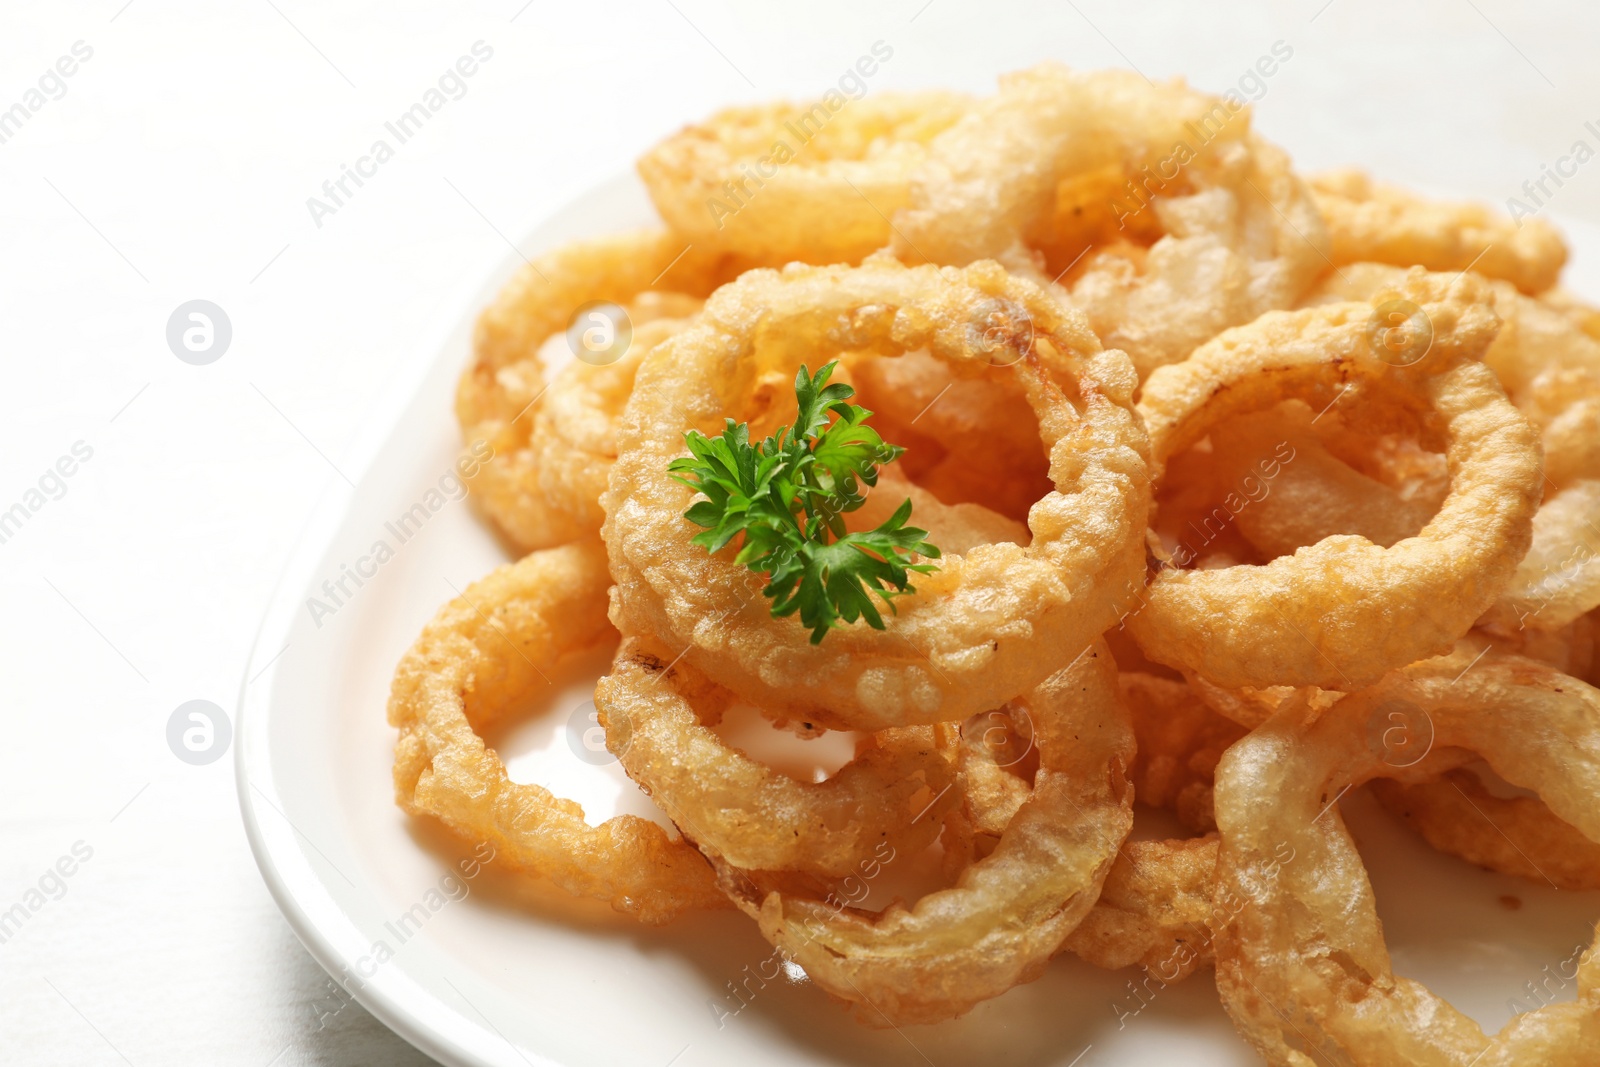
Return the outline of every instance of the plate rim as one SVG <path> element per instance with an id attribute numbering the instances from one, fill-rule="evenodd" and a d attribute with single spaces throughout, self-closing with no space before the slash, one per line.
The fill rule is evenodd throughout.
<path id="1" fill-rule="evenodd" d="M 359 489 L 381 456 L 383 444 L 399 430 L 423 383 L 435 370 L 453 335 L 466 330 L 521 265 L 563 242 L 545 235 L 568 213 L 591 200 L 638 194 L 643 188 L 630 169 L 595 182 L 543 214 L 491 268 L 453 287 L 441 307 L 459 310 L 442 315 L 411 344 L 348 448 L 353 484 L 330 474 L 293 541 L 251 642 L 234 711 L 234 785 L 251 854 L 273 900 L 304 948 L 341 990 L 414 1048 L 450 1067 L 496 1067 L 511 1062 L 481 1055 L 466 1035 L 500 1040 L 528 1067 L 565 1067 L 541 1051 L 516 1045 L 397 972 L 350 984 L 338 978 L 357 962 L 335 945 L 327 924 L 338 907 L 314 874 L 297 881 L 293 869 L 310 867 L 305 849 L 291 843 L 298 830 L 287 833 L 266 830 L 255 792 L 281 815 L 281 796 L 274 778 L 267 733 L 281 656 L 307 583 L 315 576 L 329 542 L 349 516 Z M 1544 218 L 1564 236 L 1571 257 L 1581 249 L 1600 249 L 1600 226 L 1563 213 L 1545 213 Z M 1428 188 L 1421 191 L 1434 198 L 1491 203 L 1485 197 Z M 440 1012 L 429 1007 L 444 1008 L 456 1026 L 439 1026 Z M 1582 293 L 1567 276 L 1557 287 Z"/>
<path id="2" fill-rule="evenodd" d="M 297 848 L 283 849 L 264 826 L 255 792 L 273 808 L 283 807 L 273 774 L 267 733 L 279 660 L 300 603 L 300 593 L 314 577 L 330 540 L 349 516 L 358 491 L 380 457 L 383 444 L 399 429 L 422 384 L 436 368 L 452 337 L 470 326 L 506 282 L 530 256 L 545 253 L 540 235 L 583 202 L 611 198 L 643 188 L 629 170 L 594 183 L 546 213 L 524 233 L 523 238 L 487 271 L 455 286 L 443 306 L 457 311 L 420 335 L 349 447 L 353 485 L 329 475 L 281 568 L 253 639 L 241 681 L 234 714 L 235 749 L 233 757 L 236 794 L 250 851 L 272 898 L 305 949 L 342 990 L 394 1032 L 422 1052 L 453 1067 L 498 1067 L 496 1061 L 479 1056 L 455 1033 L 426 1023 L 421 1000 L 437 1001 L 390 974 L 362 981 L 354 988 L 337 977 L 356 963 L 335 945 L 307 894 L 321 885 L 298 887 L 285 867 L 304 864 L 305 852 Z M 543 1053 L 511 1046 L 521 1060 L 542 1067 L 562 1067 Z M 468 1015 L 452 1008 L 453 1016 L 472 1026 Z"/>

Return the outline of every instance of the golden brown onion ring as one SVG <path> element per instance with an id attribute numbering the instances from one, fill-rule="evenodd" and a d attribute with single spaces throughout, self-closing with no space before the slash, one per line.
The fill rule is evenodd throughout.
<path id="1" fill-rule="evenodd" d="M 1585 334 L 1600 341 L 1600 311 L 1564 288 L 1556 287 L 1541 292 L 1538 296 L 1539 301 L 1567 318 L 1581 329 Z"/>
<path id="2" fill-rule="evenodd" d="M 605 300 L 627 308 L 641 320 L 685 315 L 684 298 L 702 298 L 741 268 L 737 261 L 688 248 L 689 241 L 658 229 L 572 243 L 524 265 L 481 314 L 474 330 L 474 354 L 457 387 L 456 412 L 468 453 L 474 454 L 469 485 L 478 507 L 513 546 L 524 552 L 569 541 L 598 529 L 599 518 L 584 489 L 563 493 L 557 479 L 546 481 L 534 440 L 534 415 L 544 396 L 548 377 L 539 352 L 547 340 L 567 329 L 574 314 L 587 303 Z M 634 303 L 657 286 L 682 298 L 676 301 Z M 492 448 L 487 462 L 473 449 Z"/>
<path id="3" fill-rule="evenodd" d="M 709 868 L 694 847 L 645 819 L 623 814 L 594 827 L 587 824 L 579 804 L 555 796 L 537 784 L 513 783 L 496 753 L 485 745 L 481 733 L 524 705 L 546 680 L 540 675 L 566 655 L 596 646 L 615 637 L 606 619 L 607 570 L 603 547 L 591 541 L 535 553 L 498 569 L 441 609 L 397 666 L 389 703 L 389 722 L 400 729 L 393 772 L 397 802 L 410 814 L 436 817 L 464 840 L 492 843 L 497 856 L 513 868 L 543 876 L 571 894 L 602 900 L 646 923 L 664 923 L 685 910 L 723 905 Z"/>
<path id="4" fill-rule="evenodd" d="M 1543 300 L 1526 297 L 1506 282 L 1490 282 L 1488 288 L 1502 328 L 1483 357 L 1517 405 L 1540 430 L 1546 456 L 1546 477 L 1558 488 L 1579 477 L 1600 477 L 1600 341 L 1560 308 Z M 1302 306 L 1370 299 L 1377 292 L 1402 288 L 1412 271 L 1384 264 L 1362 262 L 1329 274 L 1305 298 Z"/>
<path id="5" fill-rule="evenodd" d="M 1360 536 L 1333 536 L 1262 566 L 1239 566 L 1203 571 L 1166 569 L 1156 573 L 1128 627 L 1149 657 L 1228 687 L 1288 685 L 1350 690 L 1374 681 L 1389 670 L 1448 649 L 1503 590 L 1528 544 L 1541 487 L 1539 450 L 1532 427 L 1508 400 L 1490 369 L 1477 362 L 1499 325 L 1476 278 L 1414 275 L 1399 294 L 1378 293 L 1371 303 L 1350 303 L 1272 314 L 1217 337 L 1184 363 L 1160 369 L 1146 382 L 1139 407 L 1149 429 L 1157 480 L 1165 461 L 1232 418 L 1295 398 L 1318 410 L 1339 401 L 1378 429 L 1409 420 L 1442 439 L 1452 475 L 1451 492 L 1423 531 L 1384 550 Z M 1431 345 L 1416 366 L 1392 365 L 1372 345 L 1374 315 L 1396 299 L 1406 301 L 1431 323 Z"/>
<path id="6" fill-rule="evenodd" d="M 1408 783 L 1379 778 L 1368 786 L 1382 806 L 1435 849 L 1494 871 L 1569 890 L 1600 890 L 1600 846 L 1557 817 L 1536 797 L 1496 795 L 1469 769 L 1454 769 L 1430 781 Z"/>
<path id="7" fill-rule="evenodd" d="M 1401 708 L 1399 716 L 1382 718 L 1373 732 L 1388 761 L 1409 771 L 1407 782 L 1378 778 L 1369 787 L 1383 806 L 1436 849 L 1498 872 L 1552 883 L 1562 888 L 1600 888 L 1600 849 L 1550 812 L 1536 797 L 1507 797 L 1491 792 L 1478 776 L 1461 767 L 1459 757 L 1421 763 L 1434 742 L 1426 720 Z M 1581 678 L 1589 671 L 1593 657 L 1594 625 L 1585 617 L 1561 631 L 1523 630 L 1507 636 L 1477 628 L 1456 646 L 1474 656 L 1489 650 L 1534 659 L 1560 672 Z M 1342 693 L 1277 687 L 1261 690 L 1224 690 L 1195 677 L 1190 687 L 1222 716 L 1254 727 L 1294 702 L 1301 715 L 1313 717 L 1342 697 Z"/>
<path id="8" fill-rule="evenodd" d="M 1130 772 L 1138 803 L 1171 811 L 1186 830 L 1199 834 L 1216 829 L 1212 806 L 1212 795 L 1215 766 L 1225 750 L 1246 733 L 1246 729 L 1215 712 L 1183 682 L 1125 671 L 1118 680 L 1132 715 L 1139 749 Z"/>
<path id="9" fill-rule="evenodd" d="M 1159 365 L 1183 359 L 1200 343 L 1269 309 L 1290 307 L 1326 266 L 1326 239 L 1311 195 L 1292 171 L 1286 155 L 1251 132 L 1249 112 L 1240 101 L 1199 93 L 1178 80 L 1157 85 L 1130 71 L 1083 72 L 1047 63 L 1002 77 L 998 94 L 975 105 L 963 119 L 934 140 L 928 160 L 912 184 L 911 205 L 896 218 L 894 252 L 908 261 L 962 265 L 989 257 L 1053 281 L 1072 268 L 1067 287 L 1108 345 L 1126 350 L 1143 376 Z M 1101 206 L 1116 204 L 1114 227 Z M 1156 239 L 1148 250 L 1136 242 Z"/>
<path id="10" fill-rule="evenodd" d="M 1450 655 L 1412 665 L 1368 689 L 1349 695 L 1315 719 L 1286 708 L 1227 752 L 1217 770 L 1216 813 L 1223 840 L 1217 866 L 1218 892 L 1236 894 L 1244 903 L 1216 931 L 1217 983 L 1225 1005 L 1244 1036 L 1272 1064 L 1308 1065 L 1321 1059 L 1352 1063 L 1508 1067 L 1513 1064 L 1591 1065 L 1600 1054 L 1600 944 L 1587 949 L 1578 966 L 1578 999 L 1517 1015 L 1493 1038 L 1425 987 L 1393 973 L 1364 866 L 1336 808 L 1344 790 L 1374 777 L 1406 777 L 1407 770 L 1392 763 L 1373 733 L 1399 703 L 1427 726 L 1436 750 L 1452 748 L 1480 753 L 1505 780 L 1537 791 L 1549 808 L 1593 841 L 1600 841 L 1600 691 L 1534 661 L 1492 652 L 1475 664 L 1468 645 Z"/>
<path id="11" fill-rule="evenodd" d="M 1094 906 L 1062 947 L 1095 966 L 1112 970 L 1138 965 L 1163 985 L 1180 980 L 1213 961 L 1211 925 L 1215 908 L 1212 896 L 1219 837 L 1214 833 L 1195 838 L 1126 842 L 1113 864 Z"/>
<path id="12" fill-rule="evenodd" d="M 956 798 L 953 754 L 941 749 L 933 727 L 906 727 L 883 731 L 866 739 L 850 762 L 822 782 L 801 783 L 724 744 L 679 689 L 679 678 L 693 669 L 682 663 L 670 665 L 634 638 L 624 638 L 610 673 L 599 681 L 595 697 L 608 745 L 630 776 L 704 853 L 739 867 L 760 870 L 794 870 L 834 877 L 855 873 L 880 845 L 916 852 L 936 837 L 944 810 Z"/>
<path id="13" fill-rule="evenodd" d="M 1125 773 L 1134 748 L 1131 726 L 1117 689 L 1115 664 L 1103 643 L 1097 641 L 1073 664 L 1051 676 L 1025 697 L 1040 757 L 1032 790 L 987 857 L 964 869 L 955 886 L 927 894 L 909 908 L 897 902 L 878 913 L 841 906 L 769 886 L 767 880 L 719 864 L 720 882 L 741 909 L 758 921 L 766 938 L 833 997 L 855 1004 L 857 1017 L 871 1026 L 928 1023 L 959 1016 L 981 1001 L 1038 977 L 1066 937 L 1090 909 L 1130 827 L 1132 795 Z"/>
<path id="14" fill-rule="evenodd" d="M 1526 293 L 1538 293 L 1554 285 L 1567 258 L 1567 250 L 1558 232 L 1542 219 L 1514 220 L 1480 204 L 1431 200 L 1394 185 L 1377 182 L 1358 170 L 1342 169 L 1311 176 L 1308 180 L 1331 240 L 1330 259 L 1340 267 L 1365 260 L 1405 267 L 1420 266 L 1433 271 L 1473 271 L 1510 282 Z"/>
<path id="15" fill-rule="evenodd" d="M 1547 631 L 1562 629 L 1600 605 L 1600 479 L 1582 479 L 1547 496 L 1534 518 L 1531 546 L 1518 564 L 1512 581 L 1485 617 L 1485 621 L 1512 630 L 1531 628 Z"/>
<path id="16" fill-rule="evenodd" d="M 557 372 L 527 417 L 531 421 L 526 447 L 504 471 L 492 470 L 490 476 L 513 476 L 526 480 L 525 492 L 570 520 L 570 525 L 588 534 L 597 534 L 605 518 L 600 503 L 616 455 L 615 423 L 631 394 L 638 367 L 651 348 L 685 328 L 702 301 L 674 293 L 645 293 L 625 309 L 632 319 L 632 341 L 626 353 L 612 363 L 594 364 L 575 359 Z M 491 458 L 486 465 L 493 468 L 497 460 Z"/>
<path id="17" fill-rule="evenodd" d="M 907 266 L 876 256 L 859 268 L 790 268 L 748 273 L 710 298 L 698 323 L 647 356 L 618 434 L 619 455 L 605 500 L 607 541 L 615 580 L 613 619 L 624 631 L 652 634 L 719 684 L 772 714 L 830 727 L 869 730 L 964 719 L 1025 691 L 1116 620 L 1126 588 L 1142 581 L 1147 484 L 1143 434 L 1132 412 L 1133 369 L 1121 353 L 1103 350 L 1080 316 L 990 262 L 958 270 Z M 683 516 L 694 494 L 667 472 L 689 429 L 717 433 L 725 417 L 751 415 L 742 406 L 763 378 L 791 379 L 796 368 L 842 350 L 875 351 L 887 357 L 924 348 L 951 362 L 1011 365 L 1038 418 L 1056 488 L 1030 510 L 1031 542 L 983 544 L 916 579 L 916 592 L 898 598 L 882 632 L 860 624 L 840 627 L 815 646 L 797 618 L 771 618 L 761 578 L 733 562 L 731 548 L 713 557 L 689 541 L 695 530 Z"/>
<path id="18" fill-rule="evenodd" d="M 1545 458 L 1546 497 L 1534 520 L 1532 545 L 1485 620 L 1508 631 L 1525 629 L 1558 630 L 1600 604 L 1600 344 L 1555 307 L 1522 295 L 1503 282 L 1490 287 L 1503 328 L 1483 358 L 1496 372 L 1511 398 L 1540 431 Z M 1360 493 L 1330 480 L 1318 505 L 1330 524 L 1375 539 L 1374 532 L 1413 520 L 1391 510 L 1388 524 L 1379 521 L 1376 495 Z M 1364 299 L 1405 281 L 1407 271 L 1363 262 L 1329 278 L 1307 300 L 1308 305 L 1339 299 Z M 1293 551 L 1287 538 L 1276 550 Z M 1285 507 L 1268 503 L 1267 512 Z"/>
<path id="19" fill-rule="evenodd" d="M 1170 810 L 1185 829 L 1203 836 L 1126 843 L 1115 861 L 1093 909 L 1063 946 L 1096 966 L 1113 970 L 1139 963 L 1154 982 L 1170 985 L 1211 962 L 1212 887 L 1217 847 L 1212 800 L 1215 767 L 1222 753 L 1247 731 L 1212 710 L 1182 682 L 1124 670 L 1118 681 L 1132 714 L 1138 749 L 1130 774 L 1137 803 Z"/>
<path id="20" fill-rule="evenodd" d="M 778 263 L 794 260 L 815 263 L 855 262 L 889 242 L 889 218 L 907 202 L 910 176 L 926 155 L 927 143 L 962 115 L 971 101 L 963 94 L 940 91 L 878 93 L 851 101 L 835 91 L 819 101 L 742 106 L 726 109 L 665 139 L 638 160 L 639 171 L 662 218 L 677 232 L 700 246 L 756 256 Z"/>

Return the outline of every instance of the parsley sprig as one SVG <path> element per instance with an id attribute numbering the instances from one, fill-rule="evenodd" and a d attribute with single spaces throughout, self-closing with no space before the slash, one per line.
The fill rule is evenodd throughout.
<path id="1" fill-rule="evenodd" d="M 723 433 L 713 438 L 691 429 L 684 436 L 691 455 L 674 460 L 669 467 L 675 479 L 704 495 L 685 512 L 686 519 L 705 529 L 691 540 L 714 553 L 743 536 L 735 561 L 770 579 L 762 593 L 772 600 L 771 615 L 782 618 L 798 612 L 816 645 L 833 626 L 863 618 L 875 629 L 885 629 L 874 595 L 893 610 L 892 598 L 911 591 L 909 575 L 937 570 L 933 563 L 909 561 L 912 554 L 938 559 L 940 550 L 924 540 L 927 531 L 906 525 L 913 506 L 907 498 L 889 519 L 871 531 L 847 532 L 843 516 L 863 506 L 866 488 L 877 484 L 879 466 L 895 461 L 905 449 L 887 443 L 866 422 L 872 412 L 848 402 L 855 392 L 848 384 L 827 382 L 838 363 L 832 362 L 813 375 L 802 365 L 795 378 L 797 414 L 793 424 L 752 445 L 747 424 L 727 419 Z"/>

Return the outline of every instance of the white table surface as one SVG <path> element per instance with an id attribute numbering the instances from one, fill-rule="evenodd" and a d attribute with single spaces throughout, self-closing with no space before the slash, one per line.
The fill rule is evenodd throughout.
<path id="1" fill-rule="evenodd" d="M 1052 56 L 1081 66 L 1135 66 L 1153 79 L 1181 73 L 1208 90 L 1229 88 L 1280 40 L 1294 52 L 1265 83 L 1256 121 L 1306 168 L 1358 162 L 1399 181 L 1465 190 L 1501 204 L 1582 138 L 1600 147 L 1583 122 L 1600 119 L 1600 7 L 1482 0 L 1137 5 L 1101 1 L 983 6 L 959 0 L 740 5 L 693 0 L 578 5 L 538 0 L 470 3 L 146 0 L 35 4 L 12 0 L 0 12 L 0 109 L 9 108 L 80 40 L 93 54 L 0 150 L 1 512 L 20 500 L 80 440 L 93 452 L 0 548 L 4 730 L 0 734 L 0 912 L 23 903 L 27 919 L 0 944 L 0 1062 L 8 1064 L 400 1064 L 426 1061 L 353 1004 L 343 1006 L 271 903 L 238 824 L 231 759 L 191 767 L 168 750 L 166 721 L 181 702 L 207 698 L 232 712 L 257 622 L 291 542 L 397 368 L 428 356 L 417 343 L 457 314 L 450 297 L 489 270 L 513 239 L 572 195 L 624 168 L 655 139 L 727 102 L 820 93 L 879 39 L 895 50 L 871 86 L 989 88 L 996 73 Z M 430 123 L 319 229 L 306 201 L 481 39 L 494 54 Z M 207 367 L 179 362 L 164 339 L 169 314 L 196 297 L 220 304 L 234 327 L 230 349 Z M 1600 163 L 1588 163 L 1550 199 L 1550 211 L 1600 223 Z"/>

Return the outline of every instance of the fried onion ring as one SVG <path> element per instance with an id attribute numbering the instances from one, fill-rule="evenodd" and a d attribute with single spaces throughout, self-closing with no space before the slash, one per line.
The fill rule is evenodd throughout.
<path id="1" fill-rule="evenodd" d="M 613 619 L 624 632 L 653 634 L 715 681 L 769 713 L 834 728 L 867 729 L 958 720 L 994 707 L 1039 682 L 1063 656 L 1084 648 L 1118 617 L 1120 594 L 1143 578 L 1143 528 L 1148 497 L 1143 434 L 1132 412 L 1133 370 L 1121 352 L 1104 351 L 1080 318 L 1031 285 L 986 262 L 962 270 L 904 266 L 885 256 L 861 266 L 751 271 L 710 298 L 698 323 L 647 356 L 618 433 L 619 455 L 605 500 L 613 577 Z M 732 561 L 733 547 L 714 556 L 689 543 L 694 530 L 683 515 L 694 494 L 667 472 L 689 428 L 715 432 L 764 375 L 791 376 L 798 366 L 841 350 L 875 351 L 886 357 L 925 348 L 945 361 L 1011 364 L 1039 420 L 1055 486 L 1029 513 L 1030 544 L 993 543 L 941 559 L 938 571 L 917 577 L 915 592 L 898 598 L 882 632 L 860 624 L 840 627 L 816 645 L 796 618 L 771 618 L 760 578 Z"/>
<path id="2" fill-rule="evenodd" d="M 560 479 L 547 478 L 534 439 L 534 415 L 546 392 L 547 374 L 539 353 L 547 340 L 567 329 L 571 316 L 585 304 L 600 300 L 628 306 L 659 285 L 684 297 L 703 298 L 742 266 L 729 258 L 697 252 L 674 233 L 657 229 L 568 244 L 525 265 L 479 316 L 474 333 L 474 356 L 457 385 L 456 410 L 467 452 L 472 455 L 468 484 L 478 508 L 513 546 L 523 552 L 568 542 L 598 529 L 599 517 L 588 497 L 589 482 L 566 492 Z M 681 316 L 686 310 L 680 302 L 632 307 L 630 313 L 640 318 Z M 485 444 L 493 451 L 486 461 L 472 449 Z"/>
<path id="3" fill-rule="evenodd" d="M 1131 710 L 1139 750 L 1129 773 L 1138 803 L 1170 810 L 1187 831 L 1202 834 L 1216 829 L 1212 801 L 1215 766 L 1225 750 L 1246 733 L 1246 729 L 1215 712 L 1183 682 L 1125 671 L 1118 680 L 1125 700 Z"/>
<path id="4" fill-rule="evenodd" d="M 1026 696 L 1040 759 L 1030 798 L 1020 806 L 989 855 L 964 869 L 955 886 L 925 895 L 909 908 L 897 902 L 880 912 L 843 908 L 770 886 L 765 879 L 719 864 L 719 880 L 736 904 L 759 922 L 764 936 L 832 996 L 854 1004 L 860 1021 L 875 1026 L 933 1022 L 961 1015 L 979 1002 L 1039 976 L 1066 936 L 1088 912 L 1131 825 L 1132 791 L 1124 774 L 1135 749 L 1131 726 L 1117 689 L 1115 663 L 1103 643 L 1098 641 L 1073 664 L 1051 676 Z"/>
<path id="5" fill-rule="evenodd" d="M 1139 963 L 1156 982 L 1170 985 L 1211 962 L 1212 885 L 1218 844 L 1212 800 L 1215 767 L 1223 752 L 1247 731 L 1213 711 L 1182 682 L 1124 670 L 1118 681 L 1132 715 L 1138 749 L 1130 774 L 1137 803 L 1171 810 L 1185 829 L 1203 836 L 1126 843 L 1115 861 L 1095 906 L 1063 946 L 1095 966 L 1113 970 Z"/>
<path id="6" fill-rule="evenodd" d="M 591 541 L 535 553 L 497 569 L 441 609 L 397 665 L 387 716 L 399 730 L 393 775 L 397 802 L 410 814 L 434 816 L 466 841 L 488 841 L 509 866 L 545 877 L 571 894 L 602 900 L 646 923 L 664 923 L 686 910 L 724 905 L 709 867 L 694 847 L 647 820 L 626 814 L 589 827 L 580 806 L 535 784 L 513 783 L 498 755 L 482 741 L 482 732 L 522 706 L 542 681 L 541 672 L 563 656 L 602 644 L 614 635 L 606 619 L 606 588 L 610 581 L 603 548 Z"/>
<path id="7" fill-rule="evenodd" d="M 1307 179 L 1328 230 L 1331 262 L 1339 266 L 1368 260 L 1404 267 L 1421 266 L 1432 271 L 1474 271 L 1493 278 L 1508 280 L 1525 293 L 1538 293 L 1554 285 L 1567 258 L 1567 249 L 1557 230 L 1541 219 L 1514 220 L 1480 204 L 1430 200 L 1394 185 L 1377 182 L 1358 170 L 1344 169 L 1313 175 Z"/>
<path id="8" fill-rule="evenodd" d="M 1532 544 L 1511 582 L 1484 620 L 1508 630 L 1529 627 L 1556 631 L 1600 604 L 1600 344 L 1555 307 L 1521 295 L 1502 282 L 1492 286 L 1494 305 L 1504 325 L 1483 359 L 1495 370 L 1512 400 L 1541 432 L 1547 484 L 1544 502 L 1534 520 Z M 1308 304 L 1338 299 L 1365 299 L 1405 280 L 1406 273 L 1397 268 L 1362 263 L 1324 282 L 1308 299 Z M 1377 509 L 1374 497 L 1331 482 L 1321 496 L 1320 509 L 1347 532 L 1373 537 Z M 1393 522 L 1410 521 L 1391 510 Z"/>
<path id="9" fill-rule="evenodd" d="M 1217 770 L 1216 812 L 1223 839 L 1217 867 L 1218 891 L 1235 893 L 1247 902 L 1216 931 L 1217 983 L 1226 1007 L 1247 1040 L 1272 1064 L 1311 1065 L 1316 1055 L 1336 1062 L 1433 1065 L 1592 1064 L 1600 1052 L 1600 941 L 1587 950 L 1578 966 L 1578 999 L 1517 1015 L 1494 1038 L 1419 983 L 1393 974 L 1367 875 L 1334 803 L 1346 788 L 1375 777 L 1405 777 L 1373 742 L 1371 725 L 1397 699 L 1425 714 L 1436 745 L 1480 753 L 1506 780 L 1537 791 L 1549 808 L 1593 841 L 1600 841 L 1600 691 L 1533 661 L 1492 652 L 1475 665 L 1467 649 L 1417 664 L 1342 700 L 1314 720 L 1287 708 L 1228 751 Z"/>
<path id="10" fill-rule="evenodd" d="M 1314 203 L 1281 151 L 1250 132 L 1249 112 L 1237 101 L 1193 91 L 1180 80 L 1157 85 L 1130 71 L 1083 72 L 1049 62 L 1001 78 L 999 91 L 934 140 L 928 159 L 912 183 L 911 205 L 897 217 L 893 249 L 903 260 L 959 265 L 995 257 L 1014 269 L 1034 269 L 1050 280 L 1075 267 L 1068 288 L 1108 345 L 1126 350 L 1141 373 L 1178 360 L 1223 329 L 1249 321 L 1268 309 L 1290 307 L 1324 268 L 1325 235 Z M 1148 251 L 1128 237 L 1156 239 Z M 1078 258 L 1092 246 L 1096 252 L 1079 266 Z M 1116 205 L 1113 220 L 1100 205 Z"/>
<path id="11" fill-rule="evenodd" d="M 929 844 L 937 834 L 943 809 L 956 799 L 953 759 L 941 750 L 932 727 L 903 727 L 865 738 L 854 759 L 821 783 L 801 783 L 727 746 L 703 721 L 677 684 L 688 665 L 669 666 L 635 638 L 624 638 L 610 673 L 597 684 L 595 699 L 609 747 L 631 777 L 705 853 L 739 867 L 761 870 L 799 870 L 828 877 L 851 874 L 883 843 L 915 852 Z"/>
<path id="12" fill-rule="evenodd" d="M 1586 332 L 1569 314 L 1543 300 L 1526 297 L 1506 282 L 1489 283 L 1494 309 L 1503 326 L 1482 358 L 1496 373 L 1509 396 L 1540 430 L 1546 456 L 1546 477 L 1558 488 L 1579 477 L 1600 477 L 1600 340 Z M 1377 292 L 1401 288 L 1411 271 L 1378 263 L 1356 263 L 1328 276 L 1303 300 L 1304 306 L 1333 302 L 1370 299 Z"/>
<path id="13" fill-rule="evenodd" d="M 1600 605 L 1600 479 L 1579 480 L 1547 497 L 1534 518 L 1532 544 L 1517 566 L 1513 580 L 1484 618 L 1486 622 L 1499 624 L 1509 629 L 1535 628 L 1548 631 L 1563 628 Z"/>
<path id="14" fill-rule="evenodd" d="M 665 139 L 639 159 L 637 167 L 662 218 L 679 234 L 703 247 L 758 256 L 775 263 L 793 260 L 815 263 L 856 262 L 889 242 L 889 218 L 907 202 L 910 176 L 926 155 L 928 142 L 962 116 L 971 101 L 963 94 L 939 91 L 877 93 L 851 102 L 834 92 L 823 100 L 803 104 L 783 103 L 728 108 Z"/>
<path id="15" fill-rule="evenodd" d="M 1126 842 L 1104 881 L 1098 901 L 1062 946 L 1092 965 L 1111 971 L 1138 964 L 1163 984 L 1178 981 L 1213 961 L 1211 925 L 1215 908 L 1212 898 L 1219 838 L 1213 833 L 1198 838 Z"/>
<path id="16" fill-rule="evenodd" d="M 1211 962 L 1212 887 L 1217 849 L 1212 794 L 1215 767 L 1223 751 L 1247 731 L 1215 713 L 1182 682 L 1125 670 L 1118 681 L 1131 712 L 1138 749 L 1130 773 L 1137 803 L 1170 810 L 1184 827 L 1202 837 L 1127 842 L 1118 854 L 1095 905 L 1063 947 L 1096 966 L 1110 970 L 1140 964 L 1149 978 L 1163 985 L 1178 981 Z"/>
<path id="17" fill-rule="evenodd" d="M 1319 410 L 1340 400 L 1380 427 L 1388 407 L 1443 439 L 1452 477 L 1450 493 L 1423 531 L 1384 550 L 1361 536 L 1336 535 L 1266 564 L 1202 571 L 1163 569 L 1149 583 L 1145 603 L 1127 624 L 1148 657 L 1227 687 L 1287 685 L 1349 690 L 1374 681 L 1390 669 L 1448 650 L 1505 588 L 1528 545 L 1541 488 L 1540 455 L 1533 429 L 1504 394 L 1492 371 L 1477 361 L 1499 325 L 1476 278 L 1415 275 L 1402 293 L 1432 321 L 1432 343 L 1425 359 L 1411 367 L 1391 365 L 1371 344 L 1373 312 L 1391 297 L 1265 315 L 1210 342 L 1184 363 L 1161 369 L 1146 382 L 1139 406 L 1150 432 L 1157 481 L 1166 461 L 1233 417 L 1296 398 Z"/>
<path id="18" fill-rule="evenodd" d="M 526 451 L 519 456 L 520 477 L 531 478 L 537 498 L 556 507 L 586 534 L 597 534 L 605 518 L 600 503 L 616 455 L 615 423 L 631 394 L 639 365 L 651 348 L 686 328 L 702 302 L 680 294 L 646 293 L 627 308 L 633 320 L 632 342 L 627 352 L 612 363 L 592 364 L 574 359 L 556 374 L 529 415 L 531 422 Z"/>
<path id="19" fill-rule="evenodd" d="M 1600 311 L 1563 288 L 1555 287 L 1542 292 L 1537 296 L 1540 302 L 1560 313 L 1576 325 L 1587 335 L 1600 341 Z"/>
<path id="20" fill-rule="evenodd" d="M 1554 815 L 1543 802 L 1534 797 L 1496 795 L 1469 769 L 1454 769 L 1430 781 L 1407 783 L 1380 778 L 1368 786 L 1383 807 L 1437 850 L 1491 870 L 1570 890 L 1600 890 L 1600 846 Z"/>

